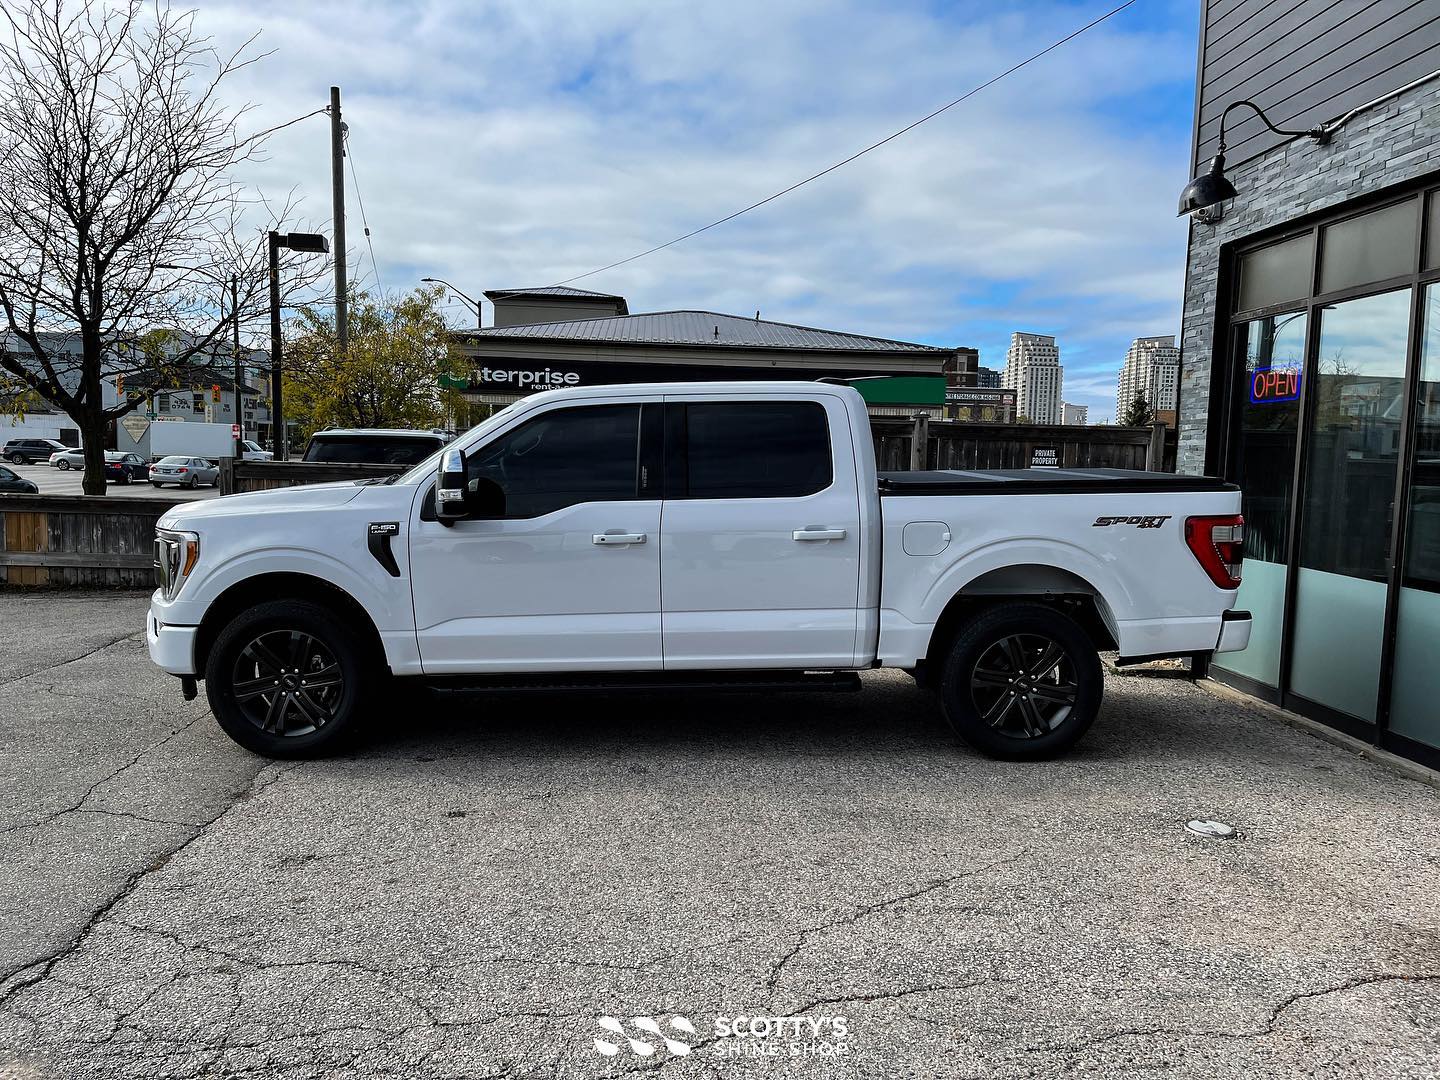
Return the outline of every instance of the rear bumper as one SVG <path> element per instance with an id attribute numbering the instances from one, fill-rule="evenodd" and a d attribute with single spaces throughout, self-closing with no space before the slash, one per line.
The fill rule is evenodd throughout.
<path id="1" fill-rule="evenodd" d="M 1252 617 L 1250 611 L 1240 610 L 1233 610 L 1223 613 L 1219 639 L 1214 651 L 1218 653 L 1239 651 L 1248 647 L 1252 626 Z"/>
<path id="2" fill-rule="evenodd" d="M 198 627 L 166 625 L 157 615 L 153 604 L 147 615 L 146 631 L 148 651 L 152 662 L 162 670 L 175 675 L 195 675 L 194 650 Z"/>

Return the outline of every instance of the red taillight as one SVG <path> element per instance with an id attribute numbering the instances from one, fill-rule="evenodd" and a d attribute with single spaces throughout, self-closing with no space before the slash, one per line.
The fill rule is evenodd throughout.
<path id="1" fill-rule="evenodd" d="M 1237 589 L 1241 583 L 1244 531 L 1244 518 L 1240 515 L 1190 517 L 1185 520 L 1185 542 L 1212 581 L 1222 589 Z"/>
<path id="2" fill-rule="evenodd" d="M 180 467 L 176 470 L 180 473 L 185 473 L 188 471 L 186 467 Z"/>

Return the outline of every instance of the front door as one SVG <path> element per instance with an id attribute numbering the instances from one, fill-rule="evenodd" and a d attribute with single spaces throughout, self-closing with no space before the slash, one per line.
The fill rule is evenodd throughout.
<path id="1" fill-rule="evenodd" d="M 859 499 L 854 468 L 834 469 L 832 439 L 844 439 L 844 461 L 850 461 L 848 419 L 838 398 L 823 403 L 781 400 L 724 401 L 679 395 L 666 398 L 666 495 L 662 523 L 661 569 L 665 666 L 667 670 L 730 668 L 827 668 L 851 666 L 855 657 L 860 566 Z"/>
<path id="2" fill-rule="evenodd" d="M 659 499 L 648 497 L 650 485 L 659 483 L 641 461 L 641 408 L 638 404 L 596 404 L 553 409 L 528 418 L 466 455 L 466 473 L 472 486 L 482 479 L 496 482 L 505 494 L 504 516 L 445 525 L 417 514 L 410 533 L 417 635 L 426 674 L 566 670 L 644 670 L 661 668 Z"/>

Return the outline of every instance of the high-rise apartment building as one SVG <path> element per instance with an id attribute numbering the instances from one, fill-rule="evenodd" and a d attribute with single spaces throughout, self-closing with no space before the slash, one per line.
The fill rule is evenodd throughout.
<path id="1" fill-rule="evenodd" d="M 1068 403 L 1063 403 L 1061 424 L 1084 426 L 1088 425 L 1088 405 Z"/>
<path id="2" fill-rule="evenodd" d="M 1180 363 L 1180 349 L 1176 346 L 1174 335 L 1135 338 L 1129 348 L 1117 380 L 1116 411 L 1117 422 L 1125 416 L 1137 395 L 1143 395 L 1157 416 L 1164 411 L 1172 414 L 1176 410 Z"/>
<path id="3" fill-rule="evenodd" d="M 1059 350 L 1054 336 L 1015 332 L 1008 353 L 1003 385 L 1016 391 L 1018 414 L 1037 424 L 1059 424 L 1061 420 L 1063 369 L 1059 361 Z"/>
<path id="4" fill-rule="evenodd" d="M 983 388 L 1001 388 L 1003 384 L 1003 374 L 999 371 L 982 365 L 977 371 L 977 380 L 975 386 Z"/>

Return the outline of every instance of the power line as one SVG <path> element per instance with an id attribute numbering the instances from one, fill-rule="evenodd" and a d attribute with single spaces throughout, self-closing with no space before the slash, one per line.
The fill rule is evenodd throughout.
<path id="1" fill-rule="evenodd" d="M 378 264 L 375 258 L 371 236 L 371 232 L 366 215 L 357 175 L 353 161 L 353 150 L 349 141 L 349 131 L 347 126 L 344 132 L 344 147 L 349 164 L 349 173 L 361 214 L 363 231 L 372 263 L 372 268 L 375 278 L 377 291 L 383 292 L 383 286 L 380 279 Z"/>
<path id="2" fill-rule="evenodd" d="M 900 137 L 1074 39 L 1134 4 L 1138 0 L 1126 0 L 1117 6 L 1067 35 L 928 114 L 844 159 L 812 175 L 745 207 L 666 242 L 593 270 L 552 283 L 550 287 L 568 284 L 613 269 L 675 245 L 732 220 L 784 196 L 849 164 L 872 151 Z"/>

